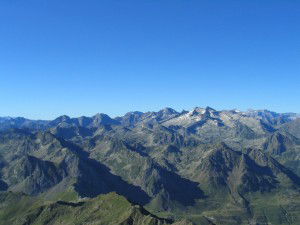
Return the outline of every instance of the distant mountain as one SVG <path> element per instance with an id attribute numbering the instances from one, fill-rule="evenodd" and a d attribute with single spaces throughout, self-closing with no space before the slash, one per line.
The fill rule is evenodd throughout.
<path id="1" fill-rule="evenodd" d="M 46 128 L 49 121 L 43 120 L 31 120 L 21 117 L 14 117 L 16 118 L 10 117 L 0 117 L 0 130 L 4 130 L 12 128 L 17 128 L 32 129 L 37 130 L 44 129 Z"/>
<path id="2" fill-rule="evenodd" d="M 261 121 L 262 126 L 273 127 L 277 127 L 300 117 L 300 115 L 295 113 L 277 113 L 266 110 L 251 110 L 244 112 L 236 110 L 227 110 L 217 111 L 209 107 L 203 108 L 197 107 L 190 111 L 183 111 L 180 113 L 171 108 L 165 108 L 157 112 L 130 112 L 121 117 L 116 117 L 114 120 L 105 114 L 99 113 L 91 117 L 87 117 L 83 116 L 78 118 L 71 118 L 65 115 L 59 117 L 51 121 L 47 120 L 31 120 L 21 117 L 11 118 L 13 117 L 0 117 L 0 130 L 3 130 L 11 128 L 23 128 L 39 130 L 54 127 L 61 123 L 65 123 L 88 128 L 97 127 L 104 125 L 121 125 L 127 127 L 133 127 L 146 124 L 150 125 L 159 124 L 181 126 L 185 127 L 192 126 L 194 123 L 202 121 L 202 123 L 210 121 L 219 121 L 221 126 L 221 124 L 230 126 L 234 121 L 239 120 L 248 124 L 254 121 Z"/>
<path id="3" fill-rule="evenodd" d="M 88 217 L 81 217 L 79 212 L 84 212 L 92 218 L 99 218 L 99 224 L 168 224 L 172 223 L 183 224 L 272 224 L 296 224 L 300 219 L 300 144 L 299 115 L 292 113 L 277 113 L 266 110 L 251 110 L 244 112 L 236 110 L 216 110 L 210 107 L 197 107 L 190 111 L 178 112 L 168 107 L 157 112 L 130 112 L 121 117 L 111 118 L 103 113 L 90 117 L 71 118 L 63 115 L 52 121 L 31 120 L 23 118 L 0 118 L 0 190 L 3 201 L 0 205 L 0 219 L 12 224 L 45 224 L 46 218 L 53 218 L 51 224 L 56 224 L 65 219 L 58 211 L 66 213 L 70 218 L 77 217 L 89 222 Z M 122 209 L 125 214 L 122 221 L 117 207 L 113 207 L 104 214 L 100 210 L 107 210 L 107 206 L 101 206 L 102 198 L 109 198 L 113 202 L 126 201 L 109 194 L 113 191 L 141 207 L 126 203 Z M 29 210 L 22 211 L 21 206 L 15 215 L 11 215 L 10 207 L 15 196 L 29 202 L 34 201 L 37 206 Z M 99 213 L 91 209 L 99 204 Z M 73 220 L 66 220 L 64 224 L 74 224 Z"/>

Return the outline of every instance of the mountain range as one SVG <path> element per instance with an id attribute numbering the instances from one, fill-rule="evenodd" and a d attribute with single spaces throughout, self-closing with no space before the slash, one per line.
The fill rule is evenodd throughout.
<path id="1" fill-rule="evenodd" d="M 244 112 L 236 110 L 216 110 L 209 107 L 203 108 L 197 107 L 191 110 L 179 112 L 168 107 L 157 112 L 130 112 L 120 117 L 112 118 L 105 114 L 100 114 L 90 117 L 71 118 L 65 115 L 52 120 L 33 120 L 22 118 L 1 117 L 0 123 L 0 224 L 120 224 L 204 224 L 228 225 L 265 224 L 300 224 L 300 115 L 295 113 L 277 113 L 266 110 L 249 110 Z"/>

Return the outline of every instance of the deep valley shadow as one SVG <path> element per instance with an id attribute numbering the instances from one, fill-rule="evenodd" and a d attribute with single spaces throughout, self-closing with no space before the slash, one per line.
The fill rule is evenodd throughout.
<path id="1" fill-rule="evenodd" d="M 168 193 L 170 200 L 175 201 L 185 206 L 191 206 L 195 204 L 195 200 L 198 199 L 205 198 L 204 192 L 199 188 L 199 183 L 186 179 L 173 172 L 171 172 L 165 169 L 166 168 L 159 167 L 158 169 L 160 172 L 163 187 Z"/>
<path id="2" fill-rule="evenodd" d="M 111 173 L 109 168 L 98 161 L 94 159 L 89 158 L 89 154 L 76 145 L 67 141 L 61 140 L 64 146 L 68 148 L 79 156 L 79 165 L 80 175 L 78 180 L 75 186 L 75 190 L 83 197 L 95 197 L 100 194 L 105 194 L 111 192 L 115 192 L 126 197 L 129 200 L 135 203 L 142 205 L 149 203 L 150 197 L 140 187 L 130 184 L 125 181 L 119 176 L 115 175 Z"/>
<path id="3" fill-rule="evenodd" d="M 126 198 L 135 203 L 142 205 L 149 203 L 151 199 L 148 194 L 139 187 L 128 183 L 119 176 L 112 174 L 107 166 L 94 159 L 89 158 L 89 153 L 84 151 L 78 146 L 72 143 L 65 141 L 61 142 L 80 157 L 79 165 L 81 174 L 78 181 L 75 186 L 76 190 L 81 196 L 94 197 L 100 194 L 103 194 L 111 192 L 115 192 L 126 197 Z M 203 191 L 199 188 L 199 184 L 184 178 L 173 172 L 169 171 L 157 164 L 154 164 L 154 169 L 158 171 L 160 178 L 155 183 L 156 194 L 163 189 L 166 193 L 167 198 L 172 201 L 175 201 L 185 206 L 189 206 L 194 205 L 196 199 L 205 198 Z"/>

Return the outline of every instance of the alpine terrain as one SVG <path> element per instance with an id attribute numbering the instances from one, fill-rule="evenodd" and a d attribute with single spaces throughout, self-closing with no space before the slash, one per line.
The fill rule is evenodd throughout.
<path id="1" fill-rule="evenodd" d="M 214 225 L 300 225 L 300 115 L 295 113 L 277 113 L 265 110 L 250 110 L 243 112 L 236 110 L 224 110 L 218 111 L 210 107 L 202 108 L 197 107 L 190 111 L 178 112 L 168 107 L 157 112 L 130 112 L 120 117 L 112 118 L 104 114 L 97 114 L 91 117 L 70 118 L 64 115 L 52 121 L 5 117 L 0 118 L 0 225 L 33 225 L 52 224 L 77 225 L 84 224 L 139 225 L 143 224 Z"/>

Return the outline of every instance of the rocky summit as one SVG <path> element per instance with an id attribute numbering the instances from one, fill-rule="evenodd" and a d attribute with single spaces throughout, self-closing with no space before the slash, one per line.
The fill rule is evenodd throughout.
<path id="1" fill-rule="evenodd" d="M 121 117 L 112 118 L 102 113 L 91 117 L 71 118 L 65 115 L 51 121 L 6 117 L 0 118 L 0 224 L 26 225 L 49 224 L 121 224 L 139 224 L 216 225 L 251 225 L 255 224 L 300 225 L 300 115 L 295 113 L 277 113 L 266 110 L 249 110 L 244 112 L 236 110 L 216 110 L 210 107 L 197 107 L 191 110 L 179 112 L 168 107 L 157 112 L 130 112 Z"/>

